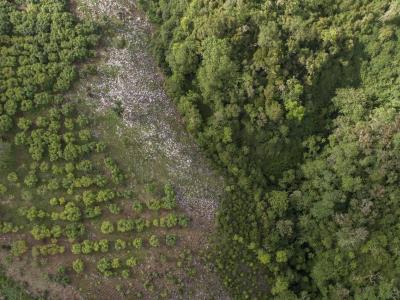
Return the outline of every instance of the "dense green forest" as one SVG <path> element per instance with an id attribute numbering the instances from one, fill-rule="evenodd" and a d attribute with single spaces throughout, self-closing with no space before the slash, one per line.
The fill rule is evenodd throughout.
<path id="1" fill-rule="evenodd" d="M 400 42 L 400 2 L 396 0 L 303 0 L 228 1 L 216 0 L 140 0 L 141 5 L 158 28 L 153 41 L 155 55 L 168 77 L 166 86 L 185 119 L 188 129 L 213 159 L 229 176 L 228 196 L 220 208 L 215 263 L 225 284 L 236 299 L 398 299 L 400 292 L 400 191 L 399 187 L 400 155 Z"/>

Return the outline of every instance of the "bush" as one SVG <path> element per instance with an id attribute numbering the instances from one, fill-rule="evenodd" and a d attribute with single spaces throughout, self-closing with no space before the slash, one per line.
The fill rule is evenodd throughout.
<path id="1" fill-rule="evenodd" d="M 101 232 L 104 234 L 110 234 L 114 232 L 114 225 L 109 221 L 103 221 L 101 225 Z"/>
<path id="2" fill-rule="evenodd" d="M 143 242 L 141 238 L 135 238 L 132 242 L 133 247 L 137 249 L 141 249 L 143 245 Z"/>
<path id="3" fill-rule="evenodd" d="M 130 276 L 130 271 L 126 269 L 125 269 L 121 271 L 121 275 L 124 279 L 128 279 Z"/>
<path id="4" fill-rule="evenodd" d="M 0 195 L 4 195 L 7 191 L 7 187 L 0 183 Z"/>
<path id="5" fill-rule="evenodd" d="M 81 248 L 81 244 L 77 243 L 76 244 L 72 244 L 71 248 L 71 252 L 76 255 L 81 254 L 82 250 Z"/>
<path id="6" fill-rule="evenodd" d="M 82 273 L 84 269 L 84 264 L 82 260 L 80 259 L 75 259 L 77 260 L 73 261 L 72 268 L 73 266 L 74 271 L 78 274 Z"/>
<path id="7" fill-rule="evenodd" d="M 26 241 L 22 240 L 17 240 L 19 241 L 14 241 L 11 246 L 11 254 L 14 256 L 21 256 L 26 253 L 28 249 L 28 245 L 27 245 Z"/>
<path id="8" fill-rule="evenodd" d="M 107 258 L 103 258 L 99 260 L 97 264 L 97 269 L 104 275 L 108 277 L 110 277 L 112 275 L 111 268 L 111 263 Z"/>
<path id="9" fill-rule="evenodd" d="M 115 250 L 120 251 L 125 249 L 126 247 L 126 242 L 124 240 L 118 239 L 115 242 L 115 246 L 114 244 Z"/>
<path id="10" fill-rule="evenodd" d="M 69 241 L 71 242 L 75 240 L 79 237 L 84 235 L 85 231 L 85 228 L 83 224 L 75 223 L 71 224 L 66 225 L 64 232 Z"/>
<path id="11" fill-rule="evenodd" d="M 166 240 L 166 245 L 168 246 L 172 246 L 171 247 L 176 245 L 177 240 L 176 235 L 166 235 L 165 242 Z"/>
<path id="12" fill-rule="evenodd" d="M 166 184 L 164 187 L 164 191 L 165 195 L 162 200 L 162 206 L 164 209 L 168 209 L 170 210 L 176 208 L 177 203 L 176 199 L 176 195 L 171 184 Z"/>
<path id="13" fill-rule="evenodd" d="M 131 231 L 135 228 L 135 224 L 134 220 L 124 219 L 120 219 L 122 220 L 118 220 L 117 225 L 117 230 L 120 232 L 127 232 Z"/>
<path id="14" fill-rule="evenodd" d="M 147 202 L 147 205 L 148 209 L 156 211 L 160 210 L 162 207 L 162 203 L 161 201 L 156 199 L 152 199 Z"/>
<path id="15" fill-rule="evenodd" d="M 151 235 L 149 239 L 149 244 L 153 247 L 159 247 L 160 243 L 158 237 L 155 235 Z"/>
<path id="16" fill-rule="evenodd" d="M 135 212 L 139 214 L 143 212 L 143 204 L 140 202 L 136 200 L 135 200 L 132 205 L 132 210 Z"/>
<path id="17" fill-rule="evenodd" d="M 18 181 L 18 177 L 16 173 L 14 172 L 12 172 L 8 174 L 7 179 L 8 181 L 12 183 L 16 183 Z"/>
<path id="18" fill-rule="evenodd" d="M 126 266 L 128 267 L 132 267 L 136 266 L 138 262 L 137 263 L 137 259 L 134 257 L 129 257 L 126 261 Z"/>
<path id="19" fill-rule="evenodd" d="M 111 213 L 115 215 L 119 214 L 121 210 L 121 208 L 116 204 L 113 203 L 109 205 L 108 208 L 110 212 Z"/>

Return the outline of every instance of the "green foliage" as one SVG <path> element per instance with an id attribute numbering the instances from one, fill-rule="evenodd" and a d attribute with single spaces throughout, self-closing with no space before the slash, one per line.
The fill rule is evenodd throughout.
<path id="1" fill-rule="evenodd" d="M 113 276 L 115 274 L 114 271 L 119 268 L 120 268 L 121 264 L 120 260 L 117 258 L 109 259 L 105 258 L 101 258 L 98 262 L 97 264 L 97 268 L 104 276 L 109 277 Z"/>
<path id="2" fill-rule="evenodd" d="M 158 237 L 155 235 L 151 235 L 148 241 L 149 241 L 150 246 L 155 247 L 159 247 L 160 243 Z"/>
<path id="3" fill-rule="evenodd" d="M 171 246 L 171 247 L 176 245 L 177 240 L 176 235 L 166 235 L 165 240 L 167 246 Z"/>
<path id="4" fill-rule="evenodd" d="M 14 172 L 12 172 L 8 174 L 7 179 L 8 181 L 12 183 L 16 183 L 18 181 L 18 177 L 16 173 Z"/>
<path id="5" fill-rule="evenodd" d="M 102 233 L 105 234 L 110 234 L 114 232 L 114 226 L 112 222 L 108 221 L 103 221 L 101 225 L 101 229 L 100 227 Z"/>
<path id="6" fill-rule="evenodd" d="M 121 210 L 121 209 L 117 204 L 113 203 L 109 205 L 108 208 L 110 212 L 111 213 L 115 215 L 119 214 Z"/>
<path id="7" fill-rule="evenodd" d="M 83 236 L 85 232 L 85 228 L 83 224 L 73 223 L 66 225 L 64 232 L 69 241 L 71 242 L 75 241 L 78 237 Z"/>
<path id="8" fill-rule="evenodd" d="M 121 275 L 124 279 L 128 279 L 130 276 L 130 271 L 126 269 L 125 269 L 121 271 Z"/>
<path id="9" fill-rule="evenodd" d="M 137 249 L 141 249 L 143 245 L 143 242 L 141 238 L 135 238 L 132 242 L 133 247 Z"/>
<path id="10" fill-rule="evenodd" d="M 56 241 L 51 242 L 53 243 L 42 245 L 37 245 L 32 247 L 32 257 L 43 256 L 45 257 L 51 255 L 56 255 L 63 254 L 65 251 L 65 247 L 60 245 L 56 244 Z"/>
<path id="11" fill-rule="evenodd" d="M 165 209 L 172 209 L 176 208 L 177 203 L 176 200 L 176 195 L 171 184 L 166 184 L 164 187 L 164 191 L 165 195 L 162 200 L 162 207 Z"/>
<path id="12" fill-rule="evenodd" d="M 137 213 L 139 214 L 143 211 L 144 207 L 143 209 L 143 204 L 140 202 L 136 200 L 135 200 L 132 205 L 132 210 Z"/>
<path id="13" fill-rule="evenodd" d="M 126 247 L 126 242 L 124 240 L 118 239 L 115 241 L 114 248 L 115 246 L 115 250 L 120 251 L 125 249 Z"/>
<path id="14" fill-rule="evenodd" d="M 28 249 L 28 245 L 27 245 L 26 241 L 22 240 L 18 240 L 18 241 L 13 242 L 11 246 L 11 254 L 14 256 L 20 256 L 26 253 Z"/>
<path id="15" fill-rule="evenodd" d="M 120 232 L 127 232 L 132 231 L 135 227 L 136 224 L 135 224 L 134 220 L 126 219 L 120 219 L 122 220 L 118 220 L 117 225 L 117 231 Z"/>
<path id="16" fill-rule="evenodd" d="M 399 105 L 400 7 L 397 1 L 233 1 L 141 0 L 140 4 L 148 13 L 150 19 L 159 25 L 153 44 L 156 57 L 166 73 L 168 90 L 185 119 L 188 129 L 227 176 L 227 195 L 220 205 L 218 237 L 214 253 L 214 262 L 234 299 L 387 299 L 395 296 L 400 287 L 397 263 L 399 259 L 398 227 L 399 165 Z M 186 226 L 188 219 L 173 214 L 154 223 L 161 227 Z M 150 208 L 159 209 L 158 202 L 153 202 Z"/>
<path id="17" fill-rule="evenodd" d="M 83 272 L 84 268 L 84 263 L 81 259 L 77 259 L 73 261 L 72 266 L 72 267 L 77 274 L 79 274 Z"/>
<path id="18" fill-rule="evenodd" d="M 127 267 L 131 267 L 131 268 L 137 265 L 137 259 L 134 257 L 129 257 L 126 261 L 126 265 Z"/>

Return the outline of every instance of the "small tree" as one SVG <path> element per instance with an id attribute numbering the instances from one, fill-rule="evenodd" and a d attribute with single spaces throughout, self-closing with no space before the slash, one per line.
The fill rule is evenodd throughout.
<path id="1" fill-rule="evenodd" d="M 101 232 L 104 234 L 110 234 L 114 232 L 114 225 L 109 221 L 103 221 L 101 225 Z"/>
<path id="2" fill-rule="evenodd" d="M 121 275 L 123 278 L 128 279 L 130 276 L 130 271 L 126 269 L 125 269 L 121 271 Z"/>
<path id="3" fill-rule="evenodd" d="M 141 249 L 143 245 L 143 242 L 141 238 L 135 238 L 132 243 L 133 247 L 135 247 L 137 249 Z"/>
<path id="4" fill-rule="evenodd" d="M 143 204 L 140 202 L 136 200 L 135 200 L 132 205 L 132 210 L 137 213 L 140 214 L 143 210 Z"/>
<path id="5" fill-rule="evenodd" d="M 110 212 L 111 213 L 115 215 L 119 214 L 121 210 L 121 209 L 117 204 L 113 203 L 109 205 L 108 208 Z"/>
<path id="6" fill-rule="evenodd" d="M 20 240 L 13 242 L 11 246 L 11 254 L 14 256 L 20 256 L 27 252 L 28 248 L 27 243 L 23 240 Z"/>
<path id="7" fill-rule="evenodd" d="M 149 239 L 149 244 L 153 247 L 159 247 L 160 243 L 158 237 L 155 235 L 151 235 Z"/>
<path id="8" fill-rule="evenodd" d="M 162 200 L 162 205 L 164 209 L 173 209 L 176 207 L 177 203 L 176 199 L 176 195 L 171 184 L 166 184 L 164 187 L 164 191 L 165 195 Z"/>
<path id="9" fill-rule="evenodd" d="M 12 183 L 16 183 L 18 181 L 18 177 L 16 173 L 14 172 L 12 172 L 8 174 L 7 179 L 8 181 Z"/>
<path id="10" fill-rule="evenodd" d="M 115 246 L 114 244 L 115 250 L 119 251 L 122 250 L 124 250 L 126 247 L 126 242 L 124 240 L 118 239 L 115 242 Z"/>
<path id="11" fill-rule="evenodd" d="M 82 260 L 81 259 L 77 259 L 73 262 L 72 266 L 75 272 L 78 274 L 82 273 L 84 269 L 84 264 Z"/>
<path id="12" fill-rule="evenodd" d="M 132 256 L 133 257 L 129 257 L 126 261 L 126 266 L 131 267 L 133 267 L 137 265 L 137 260 L 136 258 Z"/>
<path id="13" fill-rule="evenodd" d="M 168 246 L 172 246 L 171 247 L 176 245 L 176 241 L 177 241 L 176 235 L 170 234 L 172 235 L 166 235 L 165 242 L 166 240 L 166 245 Z"/>

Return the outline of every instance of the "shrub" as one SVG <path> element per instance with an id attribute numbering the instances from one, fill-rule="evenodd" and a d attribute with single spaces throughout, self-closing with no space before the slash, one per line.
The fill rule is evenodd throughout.
<path id="1" fill-rule="evenodd" d="M 176 197 L 176 195 L 171 184 L 166 184 L 164 187 L 164 191 L 165 195 L 162 200 L 162 207 L 165 209 L 170 209 L 170 210 L 175 208 L 177 204 Z"/>
<path id="2" fill-rule="evenodd" d="M 85 217 L 89 219 L 98 217 L 99 216 L 102 214 L 102 210 L 100 206 L 96 206 L 92 207 L 87 207 L 84 211 Z"/>
<path id="3" fill-rule="evenodd" d="M 80 210 L 76 205 L 74 202 L 68 202 L 65 206 L 64 210 L 61 215 L 61 218 L 62 220 L 66 220 L 71 222 L 75 222 L 80 220 L 82 214 Z"/>
<path id="4" fill-rule="evenodd" d="M 7 191 L 6 185 L 5 187 L 4 185 L 0 183 L 0 195 L 4 195 Z"/>
<path id="5" fill-rule="evenodd" d="M 12 172 L 8 174 L 7 179 L 8 181 L 12 183 L 16 183 L 18 181 L 18 177 L 16 173 L 14 172 Z"/>
<path id="6" fill-rule="evenodd" d="M 103 221 L 101 225 L 101 232 L 104 234 L 110 234 L 114 232 L 114 225 L 109 221 Z"/>
<path id="7" fill-rule="evenodd" d="M 116 251 L 124 250 L 126 247 L 126 242 L 123 240 L 119 239 L 118 238 L 115 242 L 114 246 Z"/>
<path id="8" fill-rule="evenodd" d="M 176 245 L 176 241 L 177 241 L 176 235 L 166 235 L 165 242 L 166 240 L 166 245 L 169 246 L 174 246 Z"/>
<path id="9" fill-rule="evenodd" d="M 92 242 L 88 240 L 84 240 L 81 244 L 81 250 L 83 254 L 88 254 L 92 253 L 94 249 L 93 248 L 93 244 Z"/>
<path id="10" fill-rule="evenodd" d="M 113 203 L 109 205 L 108 208 L 110 212 L 111 213 L 115 215 L 119 214 L 121 210 L 121 208 L 116 204 Z"/>
<path id="11" fill-rule="evenodd" d="M 142 213 L 143 209 L 143 204 L 140 202 L 136 200 L 135 200 L 132 205 L 132 210 L 137 213 L 139 214 Z"/>
<path id="12" fill-rule="evenodd" d="M 72 268 L 73 266 L 74 271 L 78 274 L 82 273 L 84 269 L 84 264 L 82 260 L 80 259 L 75 259 L 77 260 L 73 261 Z"/>
<path id="13" fill-rule="evenodd" d="M 75 223 L 71 224 L 66 225 L 65 230 L 64 232 L 66 237 L 67 237 L 70 242 L 75 240 L 79 237 L 83 235 L 85 232 L 85 228 L 83 224 Z"/>
<path id="14" fill-rule="evenodd" d="M 72 244 L 71 248 L 71 252 L 76 255 L 81 254 L 82 250 L 81 252 L 81 245 L 78 243 L 74 244 Z"/>
<path id="15" fill-rule="evenodd" d="M 104 275 L 108 277 L 112 275 L 111 268 L 111 262 L 106 258 L 102 258 L 98 261 L 97 265 L 97 269 Z"/>
<path id="16" fill-rule="evenodd" d="M 161 226 L 163 227 L 164 223 L 167 228 L 172 228 L 176 226 L 178 222 L 178 217 L 175 213 L 171 213 L 166 216 L 167 217 L 162 217 L 161 220 Z"/>
<path id="17" fill-rule="evenodd" d="M 143 245 L 143 242 L 141 238 L 135 238 L 132 242 L 133 247 L 137 249 L 141 249 Z"/>
<path id="18" fill-rule="evenodd" d="M 44 225 L 34 225 L 31 231 L 30 232 L 34 238 L 36 240 L 40 240 L 51 237 L 51 232 L 49 228 L 48 228 Z"/>
<path id="19" fill-rule="evenodd" d="M 184 227 L 185 227 L 185 228 L 189 226 L 189 218 L 187 216 L 183 215 L 179 215 L 178 220 L 178 222 L 179 226 Z"/>
<path id="20" fill-rule="evenodd" d="M 138 263 L 136 258 L 134 257 L 129 257 L 126 261 L 126 266 L 131 267 L 133 267 L 137 265 L 137 263 Z"/>
<path id="21" fill-rule="evenodd" d="M 130 276 L 130 271 L 126 269 L 125 269 L 121 271 L 121 275 L 123 278 L 128 279 Z"/>
<path id="22" fill-rule="evenodd" d="M 24 181 L 25 185 L 26 185 L 31 188 L 35 186 L 37 184 L 38 180 L 38 179 L 34 171 L 30 171 L 26 177 L 25 177 Z"/>
<path id="23" fill-rule="evenodd" d="M 113 258 L 111 261 L 111 267 L 114 269 L 118 269 L 121 265 L 120 259 L 118 258 Z"/>
<path id="24" fill-rule="evenodd" d="M 39 170 L 43 173 L 44 173 L 48 172 L 49 168 L 49 164 L 46 162 L 42 162 L 39 167 Z"/>
<path id="25" fill-rule="evenodd" d="M 161 201 L 156 199 L 152 199 L 147 202 L 147 205 L 148 209 L 152 210 L 157 211 L 162 208 L 162 203 Z"/>
<path id="26" fill-rule="evenodd" d="M 1 115 L 3 116 L 0 116 L 0 134 L 4 134 L 5 133 L 11 129 L 13 125 L 13 121 L 12 120 L 9 116 L 5 115 Z"/>
<path id="27" fill-rule="evenodd" d="M 26 241 L 22 240 L 17 240 L 19 241 L 14 241 L 11 246 L 11 254 L 14 256 L 20 256 L 27 252 L 28 248 Z"/>
<path id="28" fill-rule="evenodd" d="M 158 237 L 155 235 L 151 235 L 149 239 L 149 244 L 153 247 L 159 247 L 160 244 L 159 241 Z"/>
<path id="29" fill-rule="evenodd" d="M 98 244 L 100 248 L 100 252 L 105 253 L 109 251 L 109 244 L 108 240 L 103 239 L 99 241 Z"/>

